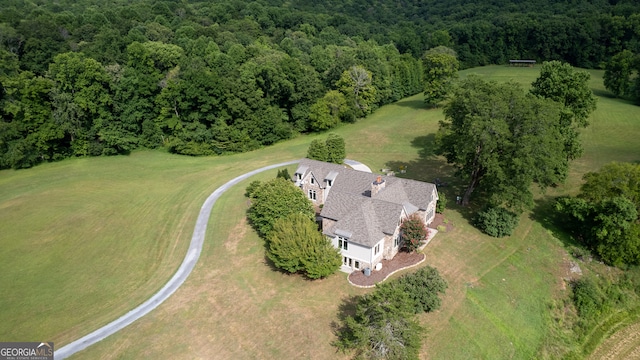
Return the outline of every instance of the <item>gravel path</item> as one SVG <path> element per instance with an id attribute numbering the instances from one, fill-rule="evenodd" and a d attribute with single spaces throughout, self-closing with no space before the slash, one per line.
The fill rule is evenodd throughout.
<path id="1" fill-rule="evenodd" d="M 230 188 L 240 182 L 261 172 L 298 163 L 300 160 L 294 160 L 264 167 L 241 175 L 229 181 L 214 191 L 206 200 L 202 206 L 196 223 L 188 251 L 180 267 L 171 279 L 166 283 L 164 287 L 145 302 L 114 321 L 77 340 L 70 343 L 55 351 L 53 356 L 57 360 L 64 359 L 100 341 L 124 328 L 156 308 L 173 294 L 185 281 L 195 266 L 200 256 L 206 232 L 207 224 L 213 207 L 220 196 Z M 365 171 L 368 167 L 356 161 L 345 159 L 345 163 L 357 170 Z"/>

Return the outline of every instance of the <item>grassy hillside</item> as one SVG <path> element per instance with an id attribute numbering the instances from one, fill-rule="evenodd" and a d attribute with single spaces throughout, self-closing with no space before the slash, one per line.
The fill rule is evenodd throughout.
<path id="1" fill-rule="evenodd" d="M 206 196 L 221 184 L 239 174 L 271 163 L 302 157 L 312 137 L 300 138 L 252 153 L 216 158 L 187 158 L 148 150 L 123 157 L 69 160 L 22 171 L 0 171 L 0 287 L 5 295 L 0 299 L 0 338 L 11 340 L 42 339 L 55 341 L 58 347 L 119 316 L 148 297 L 172 275 L 184 255 L 198 211 Z M 343 273 L 315 283 L 273 271 L 265 261 L 262 242 L 244 222 L 246 206 L 243 183 L 224 195 L 214 208 L 202 257 L 188 281 L 163 306 L 119 333 L 80 353 L 75 358 L 300 358 L 331 359 L 341 357 L 329 343 L 333 340 L 332 327 L 343 299 L 366 291 L 348 286 Z M 523 216 L 515 235 L 504 239 L 488 238 L 470 226 L 467 212 L 454 206 L 445 213 L 455 230 L 439 234 L 426 249 L 428 264 L 437 267 L 450 284 L 441 310 L 421 317 L 428 331 L 421 356 L 432 359 L 501 358 L 530 358 L 536 355 L 546 334 L 546 308 L 551 299 L 564 293 L 561 277 L 567 272 L 563 245 L 544 224 L 544 213 L 539 211 Z M 364 162 L 375 170 L 407 165 L 409 177 L 431 181 L 437 176 L 453 185 L 444 189 L 451 199 L 458 191 L 449 166 L 433 154 L 433 139 L 442 110 L 424 110 L 420 95 L 380 109 L 371 117 L 335 130 L 346 139 L 348 157 Z M 576 192 L 582 175 L 610 161 L 639 161 L 640 145 L 635 139 L 640 131 L 640 112 L 635 106 L 601 95 L 591 126 L 583 132 L 585 156 L 574 163 L 568 183 L 538 196 L 539 204 L 552 195 Z M 462 77 L 472 73 L 501 81 L 511 79 L 528 85 L 537 75 L 537 69 L 494 66 L 464 71 Z M 592 84 L 597 94 L 603 95 L 601 72 L 593 71 Z"/>

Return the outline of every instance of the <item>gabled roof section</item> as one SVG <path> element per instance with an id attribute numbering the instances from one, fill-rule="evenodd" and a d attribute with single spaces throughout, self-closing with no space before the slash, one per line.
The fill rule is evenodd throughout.
<path id="1" fill-rule="evenodd" d="M 335 180 L 335 179 L 339 173 L 337 171 L 333 170 L 332 170 L 326 175 L 325 180 Z"/>
<path id="2" fill-rule="evenodd" d="M 349 233 L 353 234 L 348 240 L 364 245 L 372 247 L 386 235 L 394 234 L 403 211 L 409 215 L 419 210 L 426 210 L 431 202 L 437 199 L 437 192 L 434 184 L 389 176 L 385 176 L 354 170 L 345 166 L 307 159 L 302 159 L 296 172 L 305 175 L 310 171 L 317 180 L 335 180 L 325 201 L 320 216 L 336 221 L 331 228 L 323 229 L 324 234 L 332 236 Z M 384 188 L 371 198 L 371 185 L 379 178 L 384 181 Z"/>
<path id="3" fill-rule="evenodd" d="M 309 166 L 300 164 L 295 172 L 296 174 L 300 174 L 305 175 L 309 168 Z"/>
<path id="4" fill-rule="evenodd" d="M 327 229 L 323 229 L 323 233 L 330 236 L 352 234 L 348 237 L 349 241 L 370 247 L 372 247 L 387 235 L 392 235 L 395 231 L 403 209 L 401 205 L 368 198 L 360 197 L 361 200 L 356 203 L 350 202 L 346 198 L 338 208 L 344 211 L 334 225 Z M 331 217 L 323 215 L 327 212 L 335 211 L 336 207 L 327 211 L 324 207 L 320 216 L 331 218 Z"/>

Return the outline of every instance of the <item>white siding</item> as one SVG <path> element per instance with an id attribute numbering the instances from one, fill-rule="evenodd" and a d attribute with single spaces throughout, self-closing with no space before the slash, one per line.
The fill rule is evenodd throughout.
<path id="1" fill-rule="evenodd" d="M 369 247 L 358 244 L 352 242 L 348 242 L 347 250 L 340 248 L 342 257 L 346 257 L 359 262 L 361 270 L 367 267 L 373 269 L 377 263 L 381 261 L 385 252 L 385 243 L 383 238 L 375 245 L 379 245 L 379 253 L 374 256 L 374 251 L 375 247 Z M 338 248 L 338 237 L 332 237 L 331 241 L 334 247 Z M 342 271 L 349 271 L 353 270 L 343 265 Z"/>
<path id="2" fill-rule="evenodd" d="M 373 249 L 368 247 L 363 246 L 352 242 L 348 242 L 348 250 L 341 249 L 342 255 L 366 263 L 370 262 Z M 338 237 L 335 237 L 331 240 L 334 247 L 338 248 Z"/>

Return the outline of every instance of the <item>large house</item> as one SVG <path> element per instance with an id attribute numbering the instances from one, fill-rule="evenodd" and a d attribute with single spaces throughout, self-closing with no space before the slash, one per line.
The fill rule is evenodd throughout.
<path id="1" fill-rule="evenodd" d="M 413 214 L 418 214 L 427 225 L 433 221 L 438 197 L 435 184 L 389 176 L 385 176 L 354 170 L 341 165 L 306 159 L 302 159 L 294 175 L 294 181 L 317 207 L 321 209 L 319 216 L 322 223 L 323 233 L 330 238 L 334 246 L 342 251 L 343 262 L 342 271 L 347 272 L 368 268 L 373 270 L 383 259 L 388 260 L 394 257 L 400 249 L 400 225 L 403 220 Z"/>

